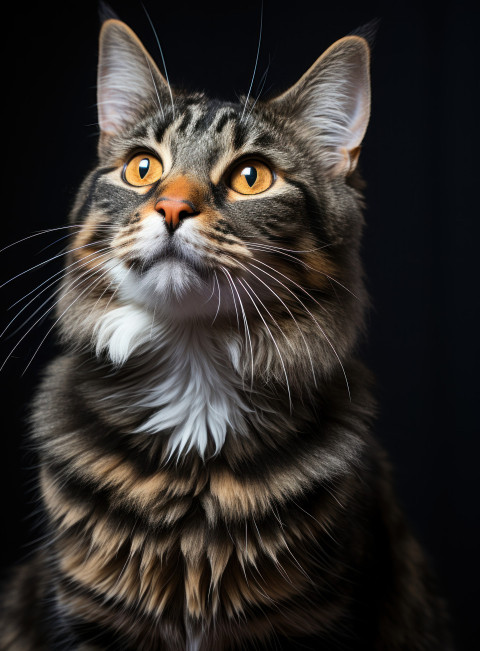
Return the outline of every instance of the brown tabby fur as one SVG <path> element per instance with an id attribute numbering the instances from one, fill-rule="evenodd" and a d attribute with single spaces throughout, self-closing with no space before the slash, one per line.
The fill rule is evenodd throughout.
<path id="1" fill-rule="evenodd" d="M 318 135 L 305 109 L 319 85 L 327 92 L 332 82 L 356 68 L 367 98 L 368 47 L 361 37 L 348 37 L 331 48 L 291 91 L 269 102 L 226 104 L 176 91 L 170 103 L 168 87 L 144 48 L 128 28 L 113 19 L 102 30 L 100 80 L 102 85 L 119 59 L 109 59 L 109 48 L 117 48 L 145 74 L 145 96 L 137 100 L 136 117 L 102 113 L 99 164 L 82 185 L 71 219 L 75 225 L 57 315 L 65 353 L 50 365 L 33 407 L 32 437 L 41 461 L 39 481 L 49 543 L 14 571 L 6 586 L 0 633 L 0 648 L 15 651 L 86 649 L 201 651 L 256 648 L 393 651 L 430 651 L 450 648 L 443 609 L 421 551 L 405 523 L 393 497 L 388 462 L 369 432 L 375 412 L 367 370 L 353 356 L 366 302 L 358 251 L 362 224 L 360 182 L 355 170 L 362 133 L 342 150 L 330 143 L 325 121 Z M 155 312 L 141 283 L 152 270 L 141 239 L 157 218 L 153 209 L 158 197 L 180 194 L 193 203 L 197 214 L 180 226 L 170 243 L 195 227 L 193 242 L 183 241 L 203 261 L 183 270 Z M 268 161 L 276 171 L 275 183 L 262 197 L 237 196 L 227 182 L 230 166 L 246 155 Z M 181 422 L 211 382 L 214 389 L 207 400 L 224 399 L 210 414 L 208 439 L 202 448 L 200 424 L 176 434 L 171 424 L 152 431 L 141 428 L 149 417 L 156 424 L 163 408 Z M 154 187 L 129 188 L 119 174 L 132 152 L 139 149 L 156 154 L 164 163 L 166 174 Z M 126 281 L 117 281 L 107 263 L 123 269 Z M 167 408 L 155 392 L 158 386 L 169 396 Z M 217 419 L 227 425 L 224 433 L 213 434 Z M 191 391 L 191 406 L 175 409 Z M 129 279 L 135 278 L 135 293 L 128 295 Z M 369 109 L 362 108 L 365 128 Z M 158 402 L 141 403 L 147 395 Z"/>

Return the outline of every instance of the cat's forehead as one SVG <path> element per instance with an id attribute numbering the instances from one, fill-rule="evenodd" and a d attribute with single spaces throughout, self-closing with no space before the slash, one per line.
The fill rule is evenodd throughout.
<path id="1" fill-rule="evenodd" d="M 261 113 L 245 110 L 243 104 L 227 102 L 203 97 L 199 98 L 186 98 L 172 106 L 160 107 L 156 112 L 144 117 L 130 132 L 122 144 L 134 148 L 145 146 L 158 151 L 167 166 L 181 170 L 195 171 L 200 174 L 207 171 L 210 176 L 218 167 L 219 173 L 233 160 L 245 155 L 283 156 L 284 148 L 280 146 L 277 130 Z"/>

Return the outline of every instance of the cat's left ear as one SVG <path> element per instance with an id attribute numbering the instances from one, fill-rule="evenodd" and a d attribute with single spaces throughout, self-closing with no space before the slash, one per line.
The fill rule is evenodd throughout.
<path id="1" fill-rule="evenodd" d="M 299 121 L 303 132 L 310 142 L 319 149 L 319 156 L 330 176 L 347 175 L 355 169 L 357 163 L 361 145 L 368 123 L 370 112 L 370 99 L 369 48 L 366 40 L 358 36 L 347 36 L 334 43 L 313 65 L 294 86 L 269 103 L 273 108 Z"/>

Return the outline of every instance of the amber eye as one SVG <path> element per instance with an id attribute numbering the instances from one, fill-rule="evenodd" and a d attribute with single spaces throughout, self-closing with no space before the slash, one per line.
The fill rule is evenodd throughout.
<path id="1" fill-rule="evenodd" d="M 232 189 L 237 192 L 244 195 L 254 195 L 265 191 L 274 183 L 274 174 L 265 163 L 255 160 L 246 160 L 237 165 L 232 171 L 229 184 Z"/>
<path id="2" fill-rule="evenodd" d="M 126 182 L 134 186 L 145 186 L 153 184 L 160 179 L 163 173 L 163 168 L 161 162 L 151 154 L 144 153 L 134 156 L 125 166 L 123 172 L 123 177 Z"/>

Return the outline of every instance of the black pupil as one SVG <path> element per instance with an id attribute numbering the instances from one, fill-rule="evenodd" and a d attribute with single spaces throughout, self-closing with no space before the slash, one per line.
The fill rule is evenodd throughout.
<path id="1" fill-rule="evenodd" d="M 139 166 L 139 173 L 141 178 L 143 179 L 147 173 L 149 169 L 150 165 L 149 158 L 145 158 L 140 161 Z"/>
<path id="2" fill-rule="evenodd" d="M 257 172 L 255 168 L 253 167 L 246 167 L 242 172 L 242 174 L 245 178 L 249 186 L 252 187 L 256 181 L 257 179 Z"/>

